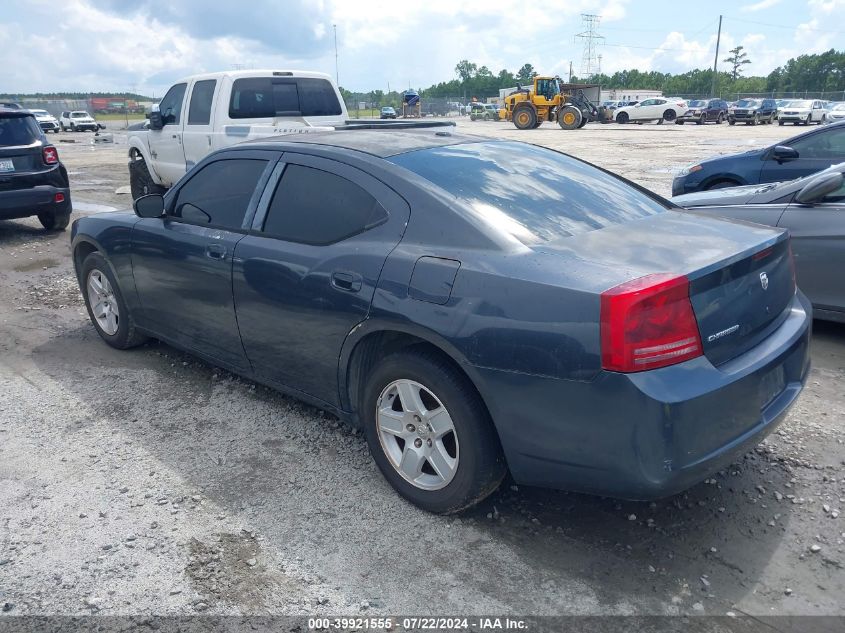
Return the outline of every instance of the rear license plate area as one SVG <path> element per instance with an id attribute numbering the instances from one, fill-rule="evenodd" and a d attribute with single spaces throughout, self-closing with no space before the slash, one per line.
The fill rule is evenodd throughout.
<path id="1" fill-rule="evenodd" d="M 759 386 L 759 401 L 761 410 L 765 409 L 774 399 L 782 393 L 785 388 L 785 379 L 784 368 L 780 366 L 764 375 Z"/>
<path id="2" fill-rule="evenodd" d="M 15 170 L 13 161 L 10 159 L 0 159 L 0 173 L 5 173 L 14 172 Z"/>

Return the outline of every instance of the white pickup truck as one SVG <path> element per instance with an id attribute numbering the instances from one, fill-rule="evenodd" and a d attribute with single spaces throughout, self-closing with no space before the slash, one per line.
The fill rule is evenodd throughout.
<path id="1" fill-rule="evenodd" d="M 148 128 L 130 131 L 128 138 L 130 183 L 133 199 L 149 193 L 162 193 L 176 182 L 195 164 L 214 150 L 248 140 L 283 134 L 319 131 L 344 125 L 348 118 L 347 110 L 338 88 L 329 75 L 315 72 L 258 70 L 248 70 L 196 75 L 179 81 L 171 87 L 151 114 Z"/>

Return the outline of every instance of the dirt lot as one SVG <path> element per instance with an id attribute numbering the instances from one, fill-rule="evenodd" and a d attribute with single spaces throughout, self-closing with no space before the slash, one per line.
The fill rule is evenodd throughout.
<path id="1" fill-rule="evenodd" d="M 845 356 L 845 326 L 816 323 L 812 373 L 805 392 L 780 430 L 734 466 L 684 494 L 655 503 L 634 503 L 506 485 L 480 507 L 455 518 L 425 515 L 396 496 L 375 469 L 363 438 L 328 415 L 209 366 L 158 342 L 120 353 L 101 343 L 86 317 L 69 261 L 68 234 L 44 234 L 35 220 L 0 222 L 0 554 L 0 608 L 8 614 L 320 614 L 327 613 L 504 614 L 845 614 Z M 574 133 L 549 125 L 523 133 L 506 124 L 461 122 L 459 128 L 534 142 L 571 152 L 668 196 L 673 170 L 708 155 L 755 147 L 790 135 L 794 129 L 773 127 L 593 125 Z M 118 134 L 114 145 L 93 145 L 89 134 L 57 136 L 61 155 L 71 173 L 75 207 L 79 215 L 131 202 L 114 190 L 127 185 L 125 137 Z"/>

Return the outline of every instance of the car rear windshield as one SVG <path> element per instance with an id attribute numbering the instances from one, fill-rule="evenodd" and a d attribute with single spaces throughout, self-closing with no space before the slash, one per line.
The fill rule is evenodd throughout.
<path id="1" fill-rule="evenodd" d="M 40 138 L 41 134 L 40 127 L 33 116 L 16 116 L 4 117 L 0 116 L 0 147 L 30 145 Z"/>
<path id="2" fill-rule="evenodd" d="M 340 104 L 332 84 L 328 80 L 316 78 L 261 77 L 238 79 L 234 81 L 229 106 L 229 116 L 234 119 L 245 118 L 270 118 L 282 116 L 336 116 L 342 113 Z"/>
<path id="3" fill-rule="evenodd" d="M 618 178 L 584 162 L 554 151 L 518 142 L 479 142 L 418 150 L 390 157 L 390 161 L 420 175 L 467 204 L 480 219 L 497 229 L 506 231 L 526 245 L 543 243 L 634 220 L 666 211 L 670 206 Z"/>

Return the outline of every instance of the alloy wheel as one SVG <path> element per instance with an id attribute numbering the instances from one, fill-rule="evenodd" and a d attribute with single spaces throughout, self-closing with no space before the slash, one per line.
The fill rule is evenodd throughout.
<path id="1" fill-rule="evenodd" d="M 392 382 L 383 389 L 376 405 L 376 419 L 379 441 L 386 457 L 397 473 L 414 486 L 423 490 L 439 490 L 448 485 L 456 474 L 459 462 L 459 445 L 454 423 L 449 413 L 438 397 L 428 388 L 414 380 L 400 379 Z"/>
<path id="2" fill-rule="evenodd" d="M 88 297 L 92 312 L 100 329 L 108 335 L 113 336 L 117 333 L 119 326 L 119 310 L 116 297 L 107 276 L 97 269 L 92 269 L 88 275 L 87 286 Z"/>

